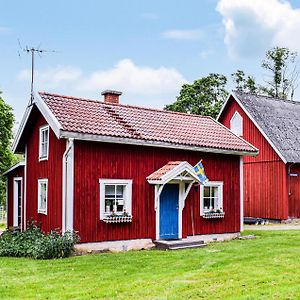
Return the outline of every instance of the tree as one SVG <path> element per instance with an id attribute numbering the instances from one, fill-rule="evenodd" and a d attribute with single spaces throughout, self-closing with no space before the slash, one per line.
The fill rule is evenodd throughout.
<path id="1" fill-rule="evenodd" d="M 15 158 L 10 149 L 10 147 L 13 135 L 12 132 L 14 121 L 14 117 L 12 109 L 9 105 L 5 103 L 1 96 L 1 91 L 0 94 L 0 205 L 4 205 L 6 200 L 6 183 L 5 179 L 1 174 L 5 171 L 15 162 Z"/>
<path id="2" fill-rule="evenodd" d="M 245 92 L 249 93 L 256 94 L 258 90 L 254 77 L 249 75 L 246 77 L 244 72 L 241 70 L 237 70 L 236 72 L 231 74 L 233 80 L 235 84 L 235 90 L 237 90 L 239 92 Z"/>
<path id="3" fill-rule="evenodd" d="M 228 93 L 225 88 L 227 82 L 227 78 L 223 75 L 214 73 L 212 73 L 207 76 L 195 81 L 191 84 L 184 84 L 181 89 L 180 94 L 177 98 L 177 100 L 172 104 L 164 106 L 166 110 L 181 112 L 210 116 L 216 118 L 219 112 L 222 105 L 226 99 L 228 95 Z"/>
<path id="4" fill-rule="evenodd" d="M 261 86 L 262 93 L 263 92 L 270 96 L 278 98 L 289 99 L 287 98 L 293 99 L 295 89 L 297 88 L 297 80 L 299 72 L 299 66 L 297 58 L 298 54 L 289 50 L 288 48 L 280 47 L 275 47 L 266 52 L 266 57 L 262 63 L 262 67 L 266 70 L 270 72 L 270 79 L 266 81 L 267 86 Z"/>

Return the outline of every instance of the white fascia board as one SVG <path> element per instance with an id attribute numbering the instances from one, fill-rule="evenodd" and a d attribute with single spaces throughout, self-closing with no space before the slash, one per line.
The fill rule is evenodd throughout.
<path id="1" fill-rule="evenodd" d="M 29 117 L 32 110 L 32 105 L 28 106 L 27 106 L 22 119 L 16 135 L 13 142 L 12 147 L 12 151 L 15 153 L 16 148 L 23 133 L 24 129 Z"/>
<path id="2" fill-rule="evenodd" d="M 25 162 L 23 161 L 22 161 L 18 163 L 13 166 L 2 174 L 3 176 L 6 175 L 17 168 L 21 166 L 25 166 Z"/>
<path id="3" fill-rule="evenodd" d="M 137 139 L 126 138 L 107 136 L 96 135 L 90 134 L 77 133 L 75 132 L 61 131 L 60 138 L 73 138 L 76 140 L 102 142 L 134 145 L 147 146 L 176 149 L 203 152 L 212 153 L 233 155 L 237 155 L 256 156 L 257 154 L 256 152 L 240 151 L 213 148 L 194 146 L 175 144 L 164 142 L 153 141 Z"/>
<path id="4" fill-rule="evenodd" d="M 233 92 L 232 95 L 234 99 L 239 105 L 243 110 L 249 118 L 254 124 L 267 141 L 271 146 L 273 149 L 286 165 L 287 162 L 286 159 L 284 157 L 278 149 L 262 129 L 251 115 L 247 110 L 242 104 L 238 98 Z"/>
<path id="5" fill-rule="evenodd" d="M 61 125 L 55 116 L 43 100 L 38 93 L 34 93 L 34 102 L 41 113 L 48 123 L 58 139 L 60 138 L 60 131 L 62 130 L 62 126 Z"/>
<path id="6" fill-rule="evenodd" d="M 12 151 L 15 152 L 18 144 L 22 135 L 32 110 L 34 103 L 48 123 L 58 139 L 60 138 L 60 132 L 62 128 L 62 126 L 54 115 L 42 99 L 39 94 L 34 92 L 33 95 L 33 103 L 27 107 L 24 114 L 20 125 L 13 143 L 12 146 Z"/>

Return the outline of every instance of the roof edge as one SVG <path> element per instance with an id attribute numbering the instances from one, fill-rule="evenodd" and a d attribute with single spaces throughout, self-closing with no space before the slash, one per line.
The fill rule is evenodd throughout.
<path id="1" fill-rule="evenodd" d="M 255 156 L 259 153 L 256 151 L 248 151 L 216 148 L 202 147 L 189 145 L 169 143 L 156 141 L 152 141 L 140 139 L 127 138 L 117 137 L 98 135 L 79 133 L 75 132 L 61 131 L 60 138 L 73 138 L 76 140 L 90 141 L 123 144 L 135 145 L 168 148 L 185 150 L 206 152 L 210 153 L 214 153 L 223 154 L 245 156 L 243 155 L 250 156 Z M 252 146 L 254 150 L 256 149 Z"/>
<path id="2" fill-rule="evenodd" d="M 287 161 L 283 155 L 267 135 L 258 124 L 252 116 L 241 102 L 238 97 L 234 92 L 232 92 L 222 107 L 220 112 L 217 118 L 217 120 L 219 120 L 231 96 L 233 97 L 233 98 L 238 104 L 246 114 L 247 116 L 253 123 L 267 141 L 271 146 L 276 153 L 285 164 L 287 163 Z"/>
<path id="3" fill-rule="evenodd" d="M 12 171 L 19 167 L 24 166 L 25 166 L 25 161 L 21 161 L 17 163 L 10 168 L 1 175 L 5 176 Z"/>

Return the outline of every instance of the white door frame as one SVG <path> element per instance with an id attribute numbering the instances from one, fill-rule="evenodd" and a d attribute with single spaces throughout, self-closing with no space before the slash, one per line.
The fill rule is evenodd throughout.
<path id="1" fill-rule="evenodd" d="M 23 221 L 22 213 L 23 207 L 22 203 L 23 199 L 23 186 L 22 188 L 23 182 L 23 178 L 21 177 L 14 177 L 13 180 L 13 225 L 14 227 L 18 227 L 19 226 L 18 221 L 19 216 L 18 213 L 18 182 L 20 182 L 21 192 L 20 190 L 21 196 L 21 221 L 20 226 L 22 229 L 22 219 Z"/>
<path id="2" fill-rule="evenodd" d="M 194 181 L 190 182 L 182 181 L 178 182 L 178 181 L 171 181 L 167 183 L 166 184 L 177 184 L 179 185 L 178 206 L 178 239 L 182 239 L 182 212 L 185 206 L 185 200 L 194 182 Z M 155 188 L 155 200 L 156 206 L 155 204 L 156 216 L 156 240 L 160 240 L 160 196 L 162 191 L 164 187 L 165 183 L 164 185 L 156 185 Z M 186 190 L 185 188 L 185 184 L 187 183 L 189 184 Z"/>

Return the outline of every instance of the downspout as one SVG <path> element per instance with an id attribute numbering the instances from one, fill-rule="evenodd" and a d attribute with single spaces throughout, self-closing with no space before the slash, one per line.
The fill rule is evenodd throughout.
<path id="1" fill-rule="evenodd" d="M 243 156 L 240 156 L 240 231 L 242 232 L 244 229 L 244 196 L 243 181 L 244 183 L 243 174 Z"/>
<path id="2" fill-rule="evenodd" d="M 291 180 L 291 175 L 290 177 L 291 171 L 291 167 L 297 163 L 291 163 L 288 167 L 288 197 L 292 196 L 291 195 L 291 182 L 290 184 Z"/>
<path id="3" fill-rule="evenodd" d="M 67 141 L 67 146 L 66 150 L 63 155 L 63 191 L 62 216 L 62 232 L 64 233 L 66 230 L 66 203 L 68 200 L 68 160 L 71 149 L 72 150 L 74 143 L 74 138 L 69 138 Z"/>

